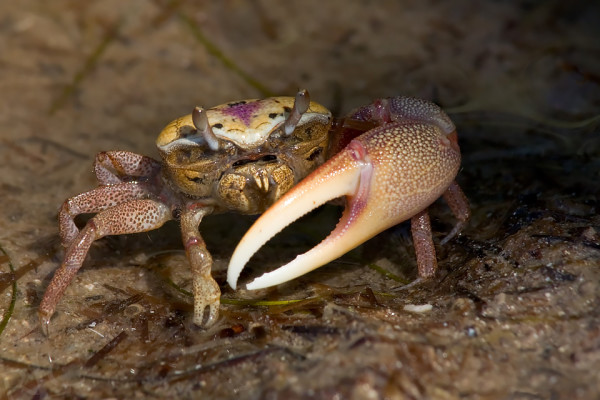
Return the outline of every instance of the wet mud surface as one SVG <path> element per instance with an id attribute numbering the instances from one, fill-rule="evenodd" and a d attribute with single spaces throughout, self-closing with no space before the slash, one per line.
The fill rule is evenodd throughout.
<path id="1" fill-rule="evenodd" d="M 598 215 L 600 187 L 600 56 L 597 6 L 520 2 L 309 2 L 231 1 L 204 3 L 141 1 L 124 2 L 5 2 L 0 7 L 0 399 L 143 398 L 197 398 L 502 399 L 590 399 L 600 397 L 600 219 Z M 447 110 L 457 125 L 464 163 L 457 180 L 471 201 L 473 217 L 462 235 L 437 248 L 440 267 L 435 279 L 406 286 L 417 277 L 409 225 L 395 226 L 336 261 L 292 282 L 262 291 L 232 291 L 225 283 L 227 262 L 236 244 L 254 218 L 220 214 L 205 219 L 200 229 L 216 262 L 212 271 L 223 292 L 219 323 L 205 331 L 191 324 L 190 276 L 176 222 L 149 233 L 103 239 L 94 244 L 84 265 L 60 302 L 46 338 L 39 327 L 37 308 L 52 275 L 62 259 L 55 214 L 64 199 L 96 186 L 91 166 L 96 152 L 118 148 L 157 157 L 153 140 L 166 123 L 200 105 L 208 107 L 232 100 L 292 94 L 306 87 L 314 98 L 340 115 L 377 97 L 399 94 L 433 99 Z M 243 280 L 274 268 L 314 245 L 332 229 L 341 211 L 326 205 L 287 229 L 256 256 Z M 430 208 L 436 244 L 450 230 L 455 219 L 441 200 Z"/>

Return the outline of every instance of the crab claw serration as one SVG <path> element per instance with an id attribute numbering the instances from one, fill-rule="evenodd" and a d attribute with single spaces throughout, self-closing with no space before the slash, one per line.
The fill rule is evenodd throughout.
<path id="1" fill-rule="evenodd" d="M 441 126 L 433 121 L 413 121 L 390 122 L 373 129 L 352 140 L 345 148 L 288 192 L 260 217 L 240 241 L 231 259 L 228 271 L 228 283 L 235 289 L 242 269 L 253 254 L 273 236 L 298 218 L 328 201 L 341 196 L 346 196 L 346 207 L 340 220 L 331 234 L 315 247 L 274 271 L 266 273 L 248 284 L 247 289 L 259 289 L 283 283 L 317 268 L 335 259 L 384 230 L 412 217 L 424 210 L 447 190 L 458 172 L 461 157 L 454 126 Z"/>

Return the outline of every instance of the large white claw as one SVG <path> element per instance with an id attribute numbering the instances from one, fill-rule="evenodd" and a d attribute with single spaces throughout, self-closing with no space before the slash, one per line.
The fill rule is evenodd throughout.
<path id="1" fill-rule="evenodd" d="M 355 194 L 361 188 L 364 193 L 370 179 L 372 165 L 366 160 L 361 160 L 358 156 L 363 149 L 359 142 L 347 146 L 352 150 L 341 153 L 320 168 L 321 173 L 311 175 L 290 191 L 261 216 L 241 240 L 232 256 L 228 270 L 228 284 L 235 289 L 240 272 L 253 254 L 265 243 L 289 224 L 326 202 L 341 196 Z M 257 289 L 271 286 L 282 283 L 299 276 L 321 265 L 314 266 L 321 256 L 320 249 L 332 236 L 331 234 L 326 240 L 308 252 L 301 255 L 291 262 L 272 272 L 263 275 L 247 285 L 247 289 Z M 333 162 L 337 165 L 343 165 L 343 168 L 323 168 Z M 338 256 L 345 253 L 341 252 Z"/>
<path id="2" fill-rule="evenodd" d="M 342 196 L 346 196 L 347 205 L 338 224 L 328 237 L 312 249 L 285 265 L 256 279 L 247 285 L 247 289 L 259 289 L 283 283 L 317 268 L 335 259 L 384 230 L 413 216 L 427 207 L 443 193 L 454 178 L 460 165 L 460 152 L 456 144 L 455 133 L 448 135 L 435 125 L 419 123 L 391 123 L 371 130 L 351 141 L 348 146 L 289 191 L 260 217 L 241 240 L 230 261 L 227 281 L 234 290 L 241 271 L 252 255 L 271 238 L 285 227 L 308 212 L 330 200 Z"/>

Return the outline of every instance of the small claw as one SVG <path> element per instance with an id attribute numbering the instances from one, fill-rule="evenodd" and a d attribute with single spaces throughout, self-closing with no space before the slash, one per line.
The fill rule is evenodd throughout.
<path id="1" fill-rule="evenodd" d="M 384 230 L 409 218 L 422 211 L 443 194 L 456 175 L 460 164 L 460 152 L 456 143 L 455 132 L 449 134 L 435 124 L 421 123 L 390 123 L 371 130 L 352 140 L 348 146 L 293 188 L 260 217 L 241 240 L 233 254 L 228 270 L 228 282 L 235 290 L 239 274 L 249 259 L 263 244 L 289 224 L 315 208 L 334 198 L 345 196 L 347 205 L 339 222 L 331 234 L 315 247 L 287 264 L 256 279 L 247 285 L 247 289 L 259 289 L 283 283 L 317 268 L 335 259 Z"/>

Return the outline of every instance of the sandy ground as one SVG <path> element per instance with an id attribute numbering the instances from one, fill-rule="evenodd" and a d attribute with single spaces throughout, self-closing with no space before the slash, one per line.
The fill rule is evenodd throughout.
<path id="1" fill-rule="evenodd" d="M 0 4 L 0 398 L 202 398 L 501 399 L 590 399 L 600 397 L 600 224 L 598 196 L 600 192 L 600 55 L 597 5 L 568 6 L 566 2 L 308 1 L 246 1 L 198 2 L 146 0 L 89 2 L 25 0 Z M 91 165 L 97 151 L 119 149 L 155 156 L 154 139 L 166 123 L 199 105 L 210 106 L 238 99 L 294 94 L 298 88 L 308 88 L 313 98 L 340 115 L 375 98 L 403 94 L 432 99 L 447 109 L 457 124 L 464 158 L 458 180 L 470 199 L 474 216 L 462 236 L 438 248 L 440 271 L 433 280 L 403 289 L 403 284 L 415 278 L 415 260 L 407 224 L 392 228 L 335 262 L 293 282 L 269 290 L 232 292 L 225 283 L 225 269 L 233 248 L 253 219 L 231 215 L 211 216 L 200 228 L 215 259 L 214 274 L 223 291 L 222 315 L 215 327 L 204 331 L 192 325 L 188 270 L 175 222 L 151 233 L 103 239 L 94 245 L 85 264 L 59 304 L 47 338 L 38 327 L 37 310 L 42 295 L 62 257 L 55 214 L 63 200 L 95 186 Z M 297 223 L 261 252 L 252 270 L 274 268 L 317 242 L 334 226 L 339 210 L 330 205 Z M 431 208 L 436 242 L 449 230 L 454 220 L 442 201 Z"/>

